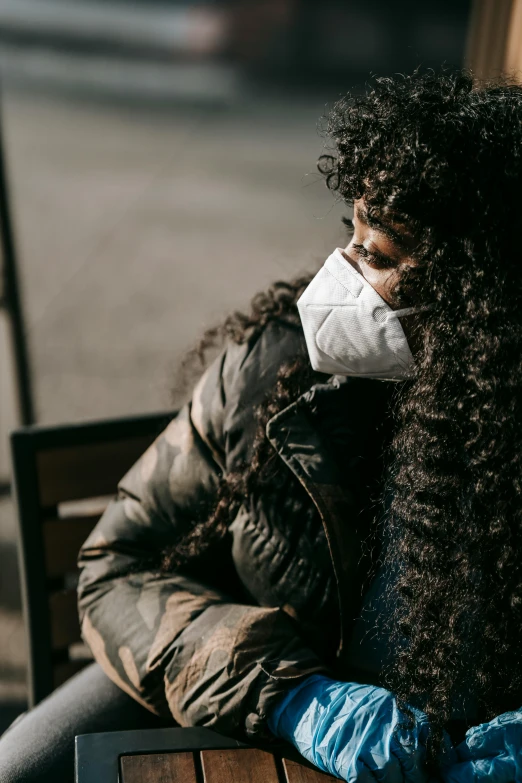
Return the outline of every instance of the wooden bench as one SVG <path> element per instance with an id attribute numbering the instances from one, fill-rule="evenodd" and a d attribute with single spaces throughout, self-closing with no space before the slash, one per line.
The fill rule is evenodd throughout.
<path id="1" fill-rule="evenodd" d="M 292 760 L 281 758 L 271 753 L 257 749 L 209 750 L 198 752 L 186 752 L 122 756 L 121 763 L 121 783 L 175 783 L 179 781 L 186 783 L 262 783 L 322 783 L 336 779 Z"/>
<path id="2" fill-rule="evenodd" d="M 23 427 L 11 433 L 13 475 L 18 521 L 18 546 L 24 614 L 28 643 L 28 701 L 32 708 L 62 683 L 92 660 L 89 650 L 81 641 L 76 602 L 77 568 L 76 562 L 78 551 L 115 493 L 119 481 L 175 414 L 163 412 L 73 425 Z"/>
<path id="3" fill-rule="evenodd" d="M 75 783 L 332 783 L 337 779 L 323 773 L 307 763 L 290 745 L 283 751 L 271 752 L 263 748 L 253 748 L 205 728 L 167 728 L 161 729 L 90 734 L 76 737 Z"/>

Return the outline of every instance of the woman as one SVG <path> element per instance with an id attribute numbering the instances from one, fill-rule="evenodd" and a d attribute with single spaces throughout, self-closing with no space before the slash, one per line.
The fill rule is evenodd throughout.
<path id="1" fill-rule="evenodd" d="M 82 548 L 79 602 L 83 633 L 105 675 L 147 710 L 183 725 L 206 725 L 230 736 L 270 743 L 289 741 L 319 767 L 347 780 L 426 781 L 430 775 L 450 781 L 522 781 L 522 665 L 521 463 L 522 459 L 522 279 L 518 223 L 522 202 L 522 89 L 508 84 L 475 88 L 468 74 L 415 75 L 377 80 L 366 96 L 341 100 L 330 117 L 329 132 L 336 150 L 319 161 L 329 187 L 354 208 L 353 234 L 345 249 L 336 249 L 312 282 L 276 283 L 269 293 L 255 298 L 250 316 L 233 315 L 224 325 L 225 347 L 200 380 L 189 403 L 121 482 L 118 495 Z M 70 705 L 79 682 L 71 681 L 40 710 L 40 716 L 61 698 Z M 108 687 L 97 671 L 80 675 L 92 694 Z M 91 731 L 103 724 L 100 710 L 89 723 Z M 31 714 L 3 740 L 22 731 Z"/>

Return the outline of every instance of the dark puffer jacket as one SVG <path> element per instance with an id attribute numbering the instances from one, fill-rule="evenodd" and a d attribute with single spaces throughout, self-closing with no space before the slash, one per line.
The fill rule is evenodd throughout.
<path id="1" fill-rule="evenodd" d="M 254 410 L 274 386 L 279 367 L 303 351 L 303 332 L 295 327 L 274 323 L 243 345 L 230 344 L 205 373 L 188 404 L 122 480 L 120 490 L 80 552 L 79 604 L 83 635 L 99 663 L 114 682 L 155 713 L 170 715 L 182 725 L 202 725 L 242 739 L 270 739 L 265 718 L 284 691 L 312 672 L 322 671 L 347 680 L 350 676 L 344 653 L 361 601 L 364 581 L 369 572 L 368 531 L 376 510 L 374 501 L 382 471 L 382 445 L 389 436 L 386 411 L 395 384 L 369 380 L 332 377 L 327 383 L 316 385 L 268 422 L 267 435 L 280 461 L 278 472 L 286 478 L 276 491 L 246 498 L 223 543 L 179 573 L 163 573 L 146 565 L 151 556 L 167 548 L 194 519 L 202 519 L 213 508 L 220 477 L 250 459 L 256 426 Z M 314 514 L 303 508 L 303 486 L 313 502 Z"/>

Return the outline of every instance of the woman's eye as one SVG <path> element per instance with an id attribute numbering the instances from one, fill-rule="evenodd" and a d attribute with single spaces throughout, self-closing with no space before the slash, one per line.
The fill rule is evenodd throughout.
<path id="1" fill-rule="evenodd" d="M 352 247 L 359 257 L 363 259 L 367 263 L 375 268 L 384 269 L 392 268 L 397 266 L 397 262 L 393 259 L 383 255 L 371 252 L 363 245 L 355 243 L 352 243 Z"/>

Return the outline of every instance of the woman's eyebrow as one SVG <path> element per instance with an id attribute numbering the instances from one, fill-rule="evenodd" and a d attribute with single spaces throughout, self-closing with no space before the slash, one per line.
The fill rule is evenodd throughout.
<path id="1" fill-rule="evenodd" d="M 384 235 L 396 246 L 398 250 L 405 251 L 408 249 L 403 236 L 399 233 L 395 231 L 388 225 L 384 223 L 374 214 L 369 213 L 368 211 L 357 205 L 356 210 L 356 214 L 359 221 L 363 224 L 378 231 Z"/>

